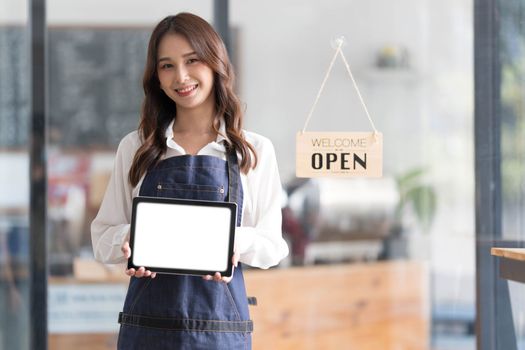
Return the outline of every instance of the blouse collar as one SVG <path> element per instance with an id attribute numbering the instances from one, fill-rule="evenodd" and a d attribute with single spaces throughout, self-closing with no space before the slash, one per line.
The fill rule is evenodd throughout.
<path id="1" fill-rule="evenodd" d="M 231 143 L 226 134 L 226 128 L 224 118 L 220 118 L 219 132 L 217 135 L 216 140 L 211 143 L 218 146 L 222 149 L 224 148 L 224 142 L 229 144 Z M 173 140 L 173 130 L 174 118 L 168 126 L 165 131 L 166 143 L 168 147 L 176 149 L 182 148 Z"/>

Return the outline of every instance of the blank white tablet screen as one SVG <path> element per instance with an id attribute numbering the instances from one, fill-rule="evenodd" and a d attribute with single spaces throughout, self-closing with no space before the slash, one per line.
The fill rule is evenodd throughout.
<path id="1" fill-rule="evenodd" d="M 223 271 L 227 269 L 229 240 L 230 230 L 231 210 L 225 207 L 203 206 L 141 202 L 137 204 L 135 222 L 133 260 L 134 265 L 141 266 L 195 270 Z"/>

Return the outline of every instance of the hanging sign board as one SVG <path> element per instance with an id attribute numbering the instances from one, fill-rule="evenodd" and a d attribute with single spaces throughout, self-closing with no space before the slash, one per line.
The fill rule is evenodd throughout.
<path id="1" fill-rule="evenodd" d="M 345 41 L 343 37 L 336 39 L 337 47 L 313 105 L 306 120 L 302 131 L 297 133 L 296 140 L 296 177 L 382 177 L 382 133 L 377 131 L 351 71 L 350 67 L 341 49 Z M 306 128 L 328 79 L 337 56 L 341 57 L 366 114 L 374 131 L 370 132 L 305 132 Z"/>
<path id="2" fill-rule="evenodd" d="M 298 132 L 296 139 L 296 177 L 382 177 L 382 133 L 378 132 Z"/>

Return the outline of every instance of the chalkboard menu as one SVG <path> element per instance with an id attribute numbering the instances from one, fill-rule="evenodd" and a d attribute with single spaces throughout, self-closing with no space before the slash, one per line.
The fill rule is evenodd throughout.
<path id="1" fill-rule="evenodd" d="M 48 71 L 49 103 L 48 126 L 50 143 L 62 147 L 98 147 L 115 146 L 123 136 L 137 127 L 143 95 L 142 88 L 142 77 L 146 56 L 146 50 L 151 28 L 100 28 L 61 27 L 48 29 L 49 61 Z M 27 34 L 24 28 L 1 27 L 0 32 L 0 146 L 21 146 L 27 144 L 28 138 L 29 83 L 30 65 L 27 43 Z"/>
<path id="2" fill-rule="evenodd" d="M 29 125 L 29 106 L 30 88 L 29 84 L 30 72 L 29 48 L 27 44 L 27 30 L 23 27 L 4 27 L 0 29 L 0 147 L 5 146 L 22 146 L 26 145 L 28 139 Z"/>

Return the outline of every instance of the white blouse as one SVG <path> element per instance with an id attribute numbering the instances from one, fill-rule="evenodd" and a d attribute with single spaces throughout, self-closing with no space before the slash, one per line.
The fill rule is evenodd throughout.
<path id="1" fill-rule="evenodd" d="M 278 264 L 288 253 L 288 246 L 282 237 L 281 224 L 281 201 L 282 189 L 278 171 L 274 148 L 270 140 L 256 133 L 244 131 L 245 138 L 255 148 L 258 158 L 258 163 L 255 169 L 251 169 L 247 174 L 241 173 L 243 192 L 242 220 L 241 226 L 236 228 L 234 249 L 240 253 L 240 261 L 254 267 L 267 268 Z M 141 144 L 138 133 L 134 131 L 123 138 L 118 147 L 113 171 L 98 213 L 91 225 L 91 234 L 95 258 L 104 263 L 123 263 L 126 259 L 121 250 L 123 243 L 129 239 L 132 199 L 138 195 L 144 176 L 134 188 L 129 184 L 128 175 L 134 155 Z M 219 133 L 215 142 L 209 143 L 199 151 L 197 155 L 211 155 L 226 160 L 225 138 Z M 167 150 L 163 159 L 186 154 L 185 150 L 173 140 L 172 123 L 166 128 Z M 225 125 L 221 122 L 220 131 L 225 135 Z"/>

